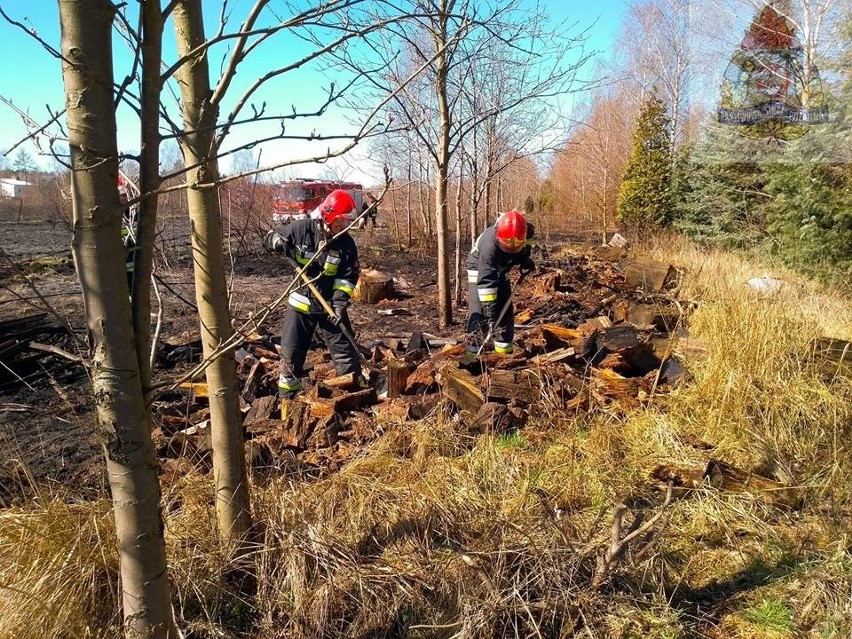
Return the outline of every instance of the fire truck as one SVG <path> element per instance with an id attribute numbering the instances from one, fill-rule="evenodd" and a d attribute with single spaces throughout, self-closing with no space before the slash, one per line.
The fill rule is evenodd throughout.
<path id="1" fill-rule="evenodd" d="M 277 184 L 274 188 L 272 198 L 272 221 L 276 224 L 286 224 L 293 220 L 308 217 L 323 201 L 329 193 L 336 189 L 345 189 L 352 196 L 356 206 L 356 212 L 360 213 L 363 205 L 363 187 L 360 183 L 327 180 L 295 179 Z"/>

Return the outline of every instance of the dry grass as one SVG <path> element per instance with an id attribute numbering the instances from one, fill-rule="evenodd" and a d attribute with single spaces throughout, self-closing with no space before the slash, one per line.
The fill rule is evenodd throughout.
<path id="1" fill-rule="evenodd" d="M 632 412 L 609 408 L 579 415 L 561 415 L 547 402 L 533 411 L 528 428 L 508 436 L 471 438 L 455 416 L 446 411 L 417 423 L 383 423 L 384 437 L 333 477 L 318 481 L 257 478 L 253 492 L 255 516 L 261 525 L 254 594 L 242 596 L 234 568 L 217 545 L 209 479 L 193 475 L 166 489 L 167 532 L 176 611 L 182 627 L 194 637 L 478 637 L 837 638 L 852 636 L 851 488 L 845 470 L 851 464 L 852 383 L 843 377 L 826 378 L 811 359 L 809 340 L 822 335 L 851 339 L 852 301 L 803 281 L 774 297 L 758 298 L 743 282 L 766 269 L 724 254 L 709 254 L 669 242 L 667 252 L 651 251 L 687 271 L 683 295 L 700 302 L 690 321 L 690 332 L 710 347 L 705 359 L 689 364 L 695 381 Z M 50 501 L 35 507 L 0 514 L 0 584 L 8 584 L 0 604 L 0 636 L 63 637 L 112 636 L 117 594 L 111 526 L 105 504 L 66 505 Z M 591 589 L 598 558 L 608 546 L 614 506 L 628 505 L 627 523 L 655 512 L 663 497 L 648 478 L 656 464 L 699 466 L 709 455 L 801 487 L 803 502 L 795 510 L 769 505 L 756 496 L 703 488 L 674 501 L 666 512 L 666 528 L 641 558 L 630 548 L 599 589 Z M 687 435 L 716 445 L 711 454 L 689 445 Z M 791 274 L 774 270 L 772 274 L 796 281 Z"/>

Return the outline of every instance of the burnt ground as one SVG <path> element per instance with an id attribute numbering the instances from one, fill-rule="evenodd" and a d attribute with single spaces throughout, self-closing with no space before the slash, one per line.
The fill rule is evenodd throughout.
<path id="1" fill-rule="evenodd" d="M 58 492 L 91 497 L 107 488 L 88 380 L 84 367 L 59 355 L 44 353 L 24 369 L 8 370 L 3 363 L 4 322 L 31 321 L 32 325 L 24 334 L 25 339 L 59 346 L 64 352 L 86 354 L 86 331 L 79 286 L 70 256 L 70 230 L 59 222 L 35 220 L 20 222 L 0 219 L 0 419 L 0 505 L 31 497 L 35 485 L 52 487 Z M 380 338 L 408 337 L 415 328 L 437 336 L 437 289 L 433 247 L 398 250 L 386 228 L 358 231 L 355 235 L 361 254 L 362 268 L 374 268 L 393 275 L 400 297 L 372 306 L 354 303 L 350 314 L 360 343 Z M 250 313 L 274 300 L 290 281 L 289 266 L 278 256 L 264 253 L 257 242 L 257 251 L 234 258 L 231 276 L 233 314 L 238 326 L 248 319 Z M 158 269 L 164 308 L 162 341 L 189 343 L 198 336 L 197 316 L 190 303 L 195 299 L 187 244 L 174 251 L 175 242 L 170 242 L 171 251 L 163 256 L 166 265 Z M 272 314 L 264 326 L 273 336 L 278 334 L 283 306 Z M 456 311 L 456 324 L 442 335 L 462 336 L 465 310 L 461 309 Z M 155 370 L 155 382 L 172 379 L 181 367 Z M 379 313 L 390 308 L 407 309 L 406 314 L 390 316 Z M 308 361 L 316 361 L 322 354 L 317 350 Z"/>

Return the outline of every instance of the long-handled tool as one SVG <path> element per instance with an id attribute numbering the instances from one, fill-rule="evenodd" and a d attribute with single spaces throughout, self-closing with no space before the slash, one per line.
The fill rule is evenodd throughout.
<path id="1" fill-rule="evenodd" d="M 497 326 L 499 326 L 510 306 L 513 300 L 515 288 L 517 288 L 525 278 L 528 272 L 525 271 L 521 273 L 519 278 L 514 287 L 511 289 L 508 297 L 495 321 L 490 326 L 488 333 L 477 351 L 476 355 L 478 358 L 488 343 L 492 339 Z"/>
<path id="2" fill-rule="evenodd" d="M 311 293 L 319 302 L 328 316 L 354 348 L 362 365 L 371 371 L 370 383 L 376 391 L 379 398 L 386 398 L 388 391 L 388 375 L 374 366 L 364 355 L 354 337 L 336 314 L 308 276 L 293 259 L 287 258 Z"/>

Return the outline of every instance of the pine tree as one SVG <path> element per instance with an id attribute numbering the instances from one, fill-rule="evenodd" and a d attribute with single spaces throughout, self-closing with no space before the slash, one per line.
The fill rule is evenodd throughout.
<path id="1" fill-rule="evenodd" d="M 641 107 L 636 130 L 633 137 L 633 149 L 619 193 L 616 215 L 621 222 L 636 226 L 641 230 L 653 227 L 668 227 L 673 220 L 674 212 L 672 197 L 672 151 L 669 131 L 671 126 L 664 103 L 657 97 L 655 89 Z"/>

